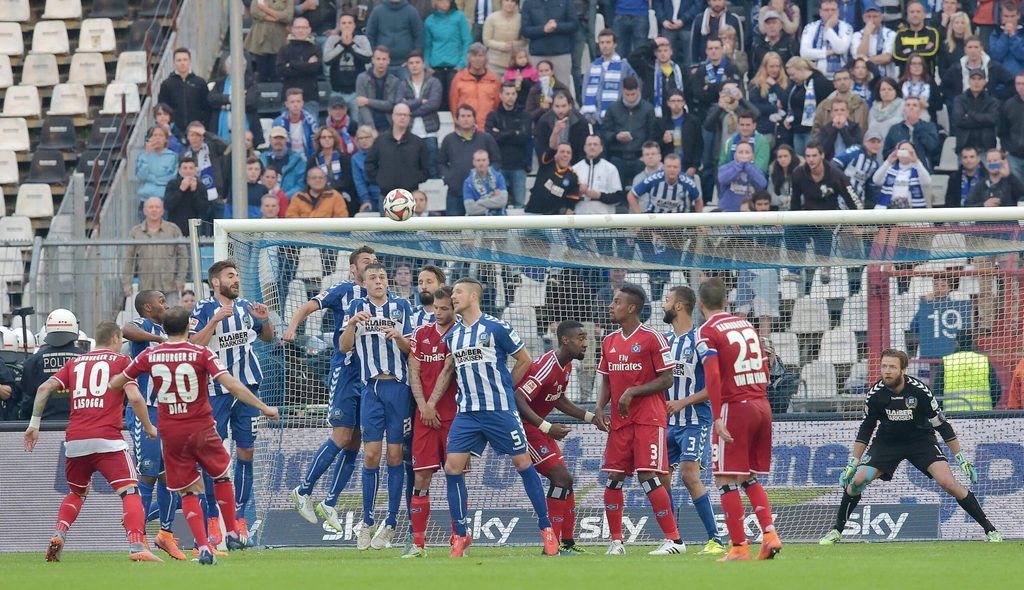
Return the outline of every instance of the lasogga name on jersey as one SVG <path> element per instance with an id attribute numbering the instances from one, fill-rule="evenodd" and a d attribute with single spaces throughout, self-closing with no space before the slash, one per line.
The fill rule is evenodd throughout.
<path id="1" fill-rule="evenodd" d="M 483 362 L 485 357 L 483 349 L 479 347 L 472 347 L 455 351 L 453 355 L 456 365 L 460 366 L 464 364 Z"/>

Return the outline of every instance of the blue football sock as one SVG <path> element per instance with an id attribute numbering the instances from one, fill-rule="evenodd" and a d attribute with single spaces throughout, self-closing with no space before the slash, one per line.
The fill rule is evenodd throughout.
<path id="1" fill-rule="evenodd" d="M 380 468 L 375 468 L 371 469 L 364 466 L 362 470 L 362 488 L 363 510 L 363 521 L 365 525 L 372 526 L 374 523 L 373 513 L 379 482 Z"/>
<path id="2" fill-rule="evenodd" d="M 466 525 L 468 491 L 466 487 L 463 474 L 452 475 L 446 473 L 447 492 L 447 496 L 451 517 L 455 525 L 455 534 L 461 536 L 466 536 L 467 532 Z"/>
<path id="3" fill-rule="evenodd" d="M 411 506 L 411 502 L 415 479 L 415 473 L 413 470 L 411 462 L 405 462 L 405 495 L 407 511 L 407 517 L 411 528 L 412 517 Z"/>
<path id="4" fill-rule="evenodd" d="M 157 502 L 159 511 L 160 529 L 171 531 L 174 519 L 174 514 L 177 508 L 180 498 L 180 494 L 171 493 L 163 482 L 158 482 L 156 488 Z"/>
<path id="5" fill-rule="evenodd" d="M 138 484 L 139 494 L 147 521 L 150 520 L 151 507 L 154 489 L 154 483 L 145 482 L 139 479 Z"/>
<path id="6" fill-rule="evenodd" d="M 333 440 L 328 438 L 316 452 L 306 471 L 305 475 L 299 487 L 299 493 L 305 495 L 309 495 L 319 479 L 327 470 L 338 454 L 341 450 Z"/>
<path id="7" fill-rule="evenodd" d="M 204 483 L 207 517 L 208 518 L 214 518 L 220 516 L 219 507 L 214 492 L 215 485 L 212 477 L 204 471 L 202 472 Z"/>
<path id="8" fill-rule="evenodd" d="M 721 541 L 718 534 L 717 526 L 710 498 L 710 493 L 706 492 L 703 496 L 693 501 L 696 511 L 706 530 L 709 539 L 713 539 Z"/>
<path id="9" fill-rule="evenodd" d="M 340 495 L 347 486 L 354 472 L 357 462 L 358 450 L 343 449 L 340 454 L 340 458 L 336 464 L 334 473 L 325 504 L 334 507 Z"/>
<path id="10" fill-rule="evenodd" d="M 529 498 L 538 517 L 539 529 L 551 528 L 551 524 L 548 515 L 546 500 L 546 494 L 539 475 L 532 464 L 525 469 L 518 472 L 523 481 L 524 488 Z"/>
<path id="11" fill-rule="evenodd" d="M 388 506 L 388 511 L 385 524 L 395 527 L 397 524 L 397 514 L 400 509 L 404 490 L 405 468 L 403 463 L 396 466 L 388 465 L 387 470 Z"/>
<path id="12" fill-rule="evenodd" d="M 235 485 L 236 515 L 240 518 L 244 518 L 245 511 L 251 497 L 253 481 L 253 461 L 247 461 L 236 458 L 234 479 Z"/>

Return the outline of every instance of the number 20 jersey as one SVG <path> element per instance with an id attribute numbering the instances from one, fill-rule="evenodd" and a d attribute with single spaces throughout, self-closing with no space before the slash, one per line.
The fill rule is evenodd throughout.
<path id="1" fill-rule="evenodd" d="M 711 316 L 700 328 L 697 351 L 703 362 L 710 357 L 717 357 L 719 361 L 719 370 L 721 378 L 721 403 L 738 402 L 767 397 L 768 373 L 768 364 L 767 359 L 761 348 L 759 335 L 747 320 L 722 312 Z"/>

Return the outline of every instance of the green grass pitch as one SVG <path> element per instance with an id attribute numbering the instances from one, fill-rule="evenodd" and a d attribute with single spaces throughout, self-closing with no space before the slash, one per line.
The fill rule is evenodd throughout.
<path id="1" fill-rule="evenodd" d="M 131 563 L 124 554 L 65 552 L 61 563 L 44 563 L 43 552 L 0 555 L 3 589 L 73 588 L 77 590 L 121 588 L 300 589 L 311 588 L 410 588 L 415 590 L 525 587 L 523 583 L 550 588 L 570 587 L 582 590 L 646 588 L 723 588 L 732 583 L 748 588 L 781 589 L 871 588 L 928 589 L 1003 588 L 1024 575 L 1024 541 L 995 544 L 977 542 L 848 544 L 830 547 L 788 544 L 778 558 L 772 562 L 716 563 L 714 558 L 695 555 L 699 547 L 692 547 L 688 555 L 655 557 L 645 555 L 649 547 L 628 546 L 626 557 L 604 557 L 604 547 L 588 547 L 588 555 L 550 558 L 539 556 L 540 547 L 472 548 L 470 558 L 449 560 L 446 548 L 432 548 L 425 559 L 399 560 L 400 549 L 359 552 L 352 549 L 255 550 L 222 558 L 216 567 L 202 567 L 193 562 Z"/>

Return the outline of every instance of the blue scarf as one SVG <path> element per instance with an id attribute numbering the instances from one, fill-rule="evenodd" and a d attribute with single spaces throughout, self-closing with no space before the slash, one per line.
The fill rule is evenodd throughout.
<path id="1" fill-rule="evenodd" d="M 218 125 L 217 134 L 221 137 L 226 138 L 230 138 L 230 109 L 226 110 L 221 110 L 218 117 Z M 231 89 L 231 80 L 230 76 L 226 76 L 222 93 L 230 97 Z M 244 118 L 245 124 L 245 129 L 249 130 L 248 117 Z"/>
<path id="2" fill-rule="evenodd" d="M 813 47 L 817 49 L 829 49 L 828 45 L 824 39 L 825 25 L 823 21 L 819 21 L 818 28 L 813 41 Z M 826 63 L 827 73 L 833 74 L 837 71 L 842 68 L 842 57 L 838 53 L 826 58 Z M 838 22 L 833 30 L 838 34 L 840 29 Z"/>
<path id="3" fill-rule="evenodd" d="M 654 104 L 655 116 L 659 118 L 662 116 L 663 104 L 663 90 L 665 75 L 660 64 L 656 61 L 654 65 Z M 674 80 L 675 86 L 678 90 L 683 90 L 683 83 L 681 70 L 677 64 L 671 61 L 672 72 L 671 74 Z"/>
<path id="4" fill-rule="evenodd" d="M 736 145 L 741 141 L 741 137 L 739 133 L 736 133 L 730 140 L 730 157 L 733 161 L 735 159 L 735 155 Z M 755 135 L 753 135 L 746 141 L 751 147 L 752 151 L 755 151 L 756 141 Z"/>
<path id="5" fill-rule="evenodd" d="M 960 188 L 961 206 L 965 206 L 970 192 L 975 185 L 982 180 L 982 168 L 979 166 L 976 170 L 973 176 L 969 176 L 961 169 L 961 184 Z"/>
<path id="6" fill-rule="evenodd" d="M 903 84 L 904 97 L 917 97 L 926 102 L 930 103 L 930 85 L 925 82 L 912 82 L 908 80 Z"/>
<path id="7" fill-rule="evenodd" d="M 892 201 L 897 174 L 903 170 L 898 161 L 892 165 L 888 171 L 877 202 L 876 208 L 926 208 L 927 204 L 916 167 L 910 166 L 910 182 L 909 186 L 911 198 L 909 203 L 902 199 Z"/>
<path id="8" fill-rule="evenodd" d="M 716 68 L 709 60 L 705 62 L 705 79 L 708 84 L 717 84 L 723 82 L 725 78 L 725 70 L 728 64 L 727 58 L 723 57 L 721 60 L 720 65 Z"/>
<path id="9" fill-rule="evenodd" d="M 812 127 L 817 106 L 813 74 L 805 83 L 805 95 L 801 120 L 801 126 L 806 127 Z"/>
<path id="10" fill-rule="evenodd" d="M 603 117 L 607 108 L 617 101 L 620 97 L 622 85 L 622 59 L 616 54 L 611 61 L 605 61 L 602 57 L 591 64 L 584 93 L 584 100 L 581 112 L 585 114 L 597 114 L 599 118 Z M 607 70 L 603 67 L 607 63 Z"/>
<path id="11" fill-rule="evenodd" d="M 855 82 L 852 87 L 852 91 L 863 98 L 870 108 L 872 104 L 873 100 L 873 96 L 869 88 L 864 84 L 857 82 Z"/>
<path id="12" fill-rule="evenodd" d="M 322 152 L 316 156 L 316 164 L 328 177 L 332 181 L 328 184 L 341 180 L 343 177 L 341 162 L 341 156 L 339 151 L 336 149 L 332 151 L 332 158 L 329 166 L 326 161 Z"/>
<path id="13" fill-rule="evenodd" d="M 197 152 L 194 155 L 199 171 L 199 177 L 207 192 L 208 200 L 212 201 L 217 199 L 219 196 L 215 182 L 215 178 L 209 145 L 204 142 L 202 148 Z"/>

